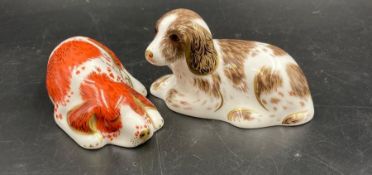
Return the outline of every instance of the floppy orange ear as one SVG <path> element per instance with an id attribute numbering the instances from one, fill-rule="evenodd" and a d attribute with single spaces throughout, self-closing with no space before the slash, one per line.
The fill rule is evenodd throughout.
<path id="1" fill-rule="evenodd" d="M 83 132 L 89 133 L 93 132 L 93 129 L 89 122 L 92 118 L 94 118 L 95 111 L 97 107 L 96 104 L 93 103 L 89 101 L 85 102 L 81 105 L 76 107 L 68 112 L 67 116 L 68 116 L 67 120 L 70 126 L 73 128 Z"/>
<path id="2" fill-rule="evenodd" d="M 190 30 L 186 31 L 184 35 L 187 35 L 186 53 L 186 60 L 189 68 L 194 74 L 201 75 L 205 75 L 215 70 L 217 66 L 217 54 L 213 44 L 213 41 L 211 33 L 199 25 L 197 24 L 191 24 Z"/>

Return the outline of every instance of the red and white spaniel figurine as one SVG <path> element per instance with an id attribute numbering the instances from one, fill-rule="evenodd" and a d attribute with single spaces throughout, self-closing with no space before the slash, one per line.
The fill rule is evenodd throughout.
<path id="1" fill-rule="evenodd" d="M 291 126 L 303 124 L 313 119 L 314 111 L 312 99 L 306 79 L 301 69 L 292 57 L 280 48 L 269 44 L 252 41 L 225 39 L 214 39 L 206 23 L 197 13 L 186 9 L 176 9 L 165 14 L 155 23 L 156 35 L 154 39 L 146 49 L 145 57 L 150 63 L 160 66 L 168 65 L 173 73 L 160 78 L 153 83 L 150 89 L 152 94 L 164 100 L 169 108 L 180 113 L 196 117 L 221 120 L 242 128 L 256 128 L 277 125 Z"/>
<path id="2" fill-rule="evenodd" d="M 96 149 L 108 144 L 112 144 L 125 147 L 134 147 L 144 142 L 152 137 L 153 133 L 163 126 L 163 120 L 156 108 L 146 97 L 146 90 L 142 84 L 128 73 L 114 53 L 104 45 L 92 39 L 85 37 L 73 37 L 64 41 L 55 48 L 50 57 L 48 63 L 46 80 L 46 84 L 49 96 L 54 105 L 54 114 L 56 123 L 61 128 L 83 148 L 92 149 Z"/>

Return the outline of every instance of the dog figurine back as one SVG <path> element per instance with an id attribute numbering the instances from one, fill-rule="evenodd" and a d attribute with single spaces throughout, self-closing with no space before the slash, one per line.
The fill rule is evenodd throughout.
<path id="1" fill-rule="evenodd" d="M 152 137 L 153 133 L 163 126 L 163 120 L 159 113 L 153 104 L 145 97 L 147 92 L 143 85 L 130 74 L 127 71 L 113 52 L 102 44 L 92 39 L 85 37 L 73 37 L 64 41 L 55 48 L 48 61 L 46 81 L 47 90 L 50 98 L 54 105 L 54 118 L 57 125 L 61 128 L 74 140 L 82 147 L 88 149 L 95 149 L 100 148 L 107 144 L 112 144 L 127 147 L 134 147 L 145 142 Z"/>
<path id="2" fill-rule="evenodd" d="M 187 9 L 176 9 L 165 14 L 157 21 L 155 26 L 156 36 L 147 48 L 145 54 L 146 59 L 152 64 L 159 66 L 169 66 L 173 74 L 163 76 L 152 84 L 150 90 L 152 94 L 164 100 L 167 106 L 172 110 L 182 114 L 202 118 L 222 120 L 241 128 L 257 128 L 278 125 L 292 126 L 303 124 L 311 120 L 314 114 L 314 108 L 308 84 L 303 72 L 293 58 L 283 50 L 275 46 L 261 42 L 227 39 L 214 39 L 206 23 L 197 13 Z"/>

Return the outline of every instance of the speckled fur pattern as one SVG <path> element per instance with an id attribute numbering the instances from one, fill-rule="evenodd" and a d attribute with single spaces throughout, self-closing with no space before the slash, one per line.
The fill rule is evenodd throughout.
<path id="1" fill-rule="evenodd" d="M 162 127 L 164 122 L 161 116 L 155 107 L 148 101 L 148 105 L 141 104 L 138 99 L 146 100 L 145 97 L 147 92 L 144 86 L 128 72 L 110 50 L 99 43 L 89 38 L 80 36 L 70 38 L 64 41 L 57 46 L 51 54 L 48 62 L 47 85 L 47 89 L 54 106 L 54 118 L 57 125 L 82 147 L 88 149 L 97 149 L 102 147 L 107 144 L 111 144 L 126 147 L 135 147 L 145 142 L 152 137 L 155 132 Z M 114 131 L 106 131 L 98 129 L 96 113 L 86 113 L 85 109 L 75 112 L 79 122 L 83 120 L 78 118 L 89 114 L 90 119 L 87 124 L 77 123 L 90 128 L 85 131 L 72 126 L 69 118 L 76 109 L 87 104 L 87 110 L 96 106 L 105 106 L 101 109 L 109 111 L 107 103 L 111 100 L 106 94 L 111 94 L 119 99 L 116 103 L 115 107 L 120 114 L 116 120 L 120 122 L 119 128 Z M 97 51 L 98 48 L 99 53 L 96 57 L 88 58 L 80 63 L 75 65 L 69 65 L 69 60 L 74 59 L 74 55 L 69 54 L 72 57 L 66 57 L 64 53 L 73 50 L 79 55 L 84 55 L 85 51 L 73 46 L 65 47 L 65 45 L 77 41 L 80 45 L 84 44 Z M 109 85 L 110 93 L 99 87 L 107 85 L 104 81 L 98 82 L 104 84 L 98 84 L 88 77 L 93 75 L 105 77 L 106 82 L 122 87 L 127 87 L 128 93 L 117 93 Z M 97 100 L 92 99 L 93 103 L 87 103 L 83 96 L 87 95 L 83 87 L 87 87 L 94 90 L 98 94 Z M 66 93 L 58 101 L 54 94 L 61 94 L 61 82 L 66 82 Z M 56 51 L 59 54 L 58 61 L 52 59 L 56 59 Z M 54 82 L 54 77 L 60 78 Z M 135 102 L 130 105 L 130 99 Z M 62 72 L 63 67 L 68 71 Z M 145 111 L 141 114 L 136 111 Z M 58 76 L 52 75 L 57 73 Z M 108 117 L 116 117 L 114 116 L 105 116 Z M 62 66 L 57 64 L 63 64 Z"/>
<path id="2" fill-rule="evenodd" d="M 167 66 L 172 70 L 172 74 L 155 81 L 150 88 L 152 94 L 164 100 L 169 108 L 179 113 L 194 117 L 221 120 L 241 128 L 258 128 L 278 125 L 289 126 L 301 125 L 308 122 L 313 118 L 314 112 L 313 102 L 305 76 L 300 67 L 290 55 L 278 47 L 269 44 L 253 41 L 222 39 L 213 39 L 212 47 L 208 45 L 208 53 L 214 53 L 204 58 L 205 50 L 189 50 L 193 43 L 188 41 L 189 34 L 182 32 L 191 25 L 203 29 L 203 35 L 208 40 L 212 35 L 207 25 L 201 17 L 193 11 L 185 9 L 176 9 L 165 14 L 156 23 L 157 34 L 145 51 L 152 54 L 150 58 L 146 53 L 146 58 L 150 63 L 160 66 Z M 200 53 L 200 60 L 207 59 L 209 63 L 217 63 L 213 69 L 206 74 L 198 74 L 188 66 L 187 57 Z M 164 43 L 171 39 L 174 39 L 168 43 L 176 45 L 178 49 L 173 49 L 164 54 Z M 177 35 L 177 40 L 169 37 L 170 30 Z M 201 61 L 194 64 L 200 63 L 199 67 L 203 67 L 205 62 Z M 190 40 L 206 39 L 201 36 Z M 167 58 L 171 55 L 177 55 L 177 57 Z M 209 43 L 206 41 L 197 43 Z M 193 33 L 201 30 L 197 29 Z M 202 48 L 205 46 L 197 46 Z"/>

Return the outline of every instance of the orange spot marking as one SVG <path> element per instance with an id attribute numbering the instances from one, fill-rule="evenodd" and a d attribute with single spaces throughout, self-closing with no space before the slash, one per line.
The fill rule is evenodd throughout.
<path id="1" fill-rule="evenodd" d="M 69 115 L 69 123 L 75 128 L 82 131 L 87 132 L 92 132 L 88 125 L 88 121 L 92 116 L 96 116 L 97 127 L 100 131 L 105 132 L 114 132 L 119 130 L 122 126 L 120 115 L 120 112 L 118 104 L 126 104 L 130 106 L 135 112 L 144 117 L 145 113 L 144 108 L 139 104 L 136 103 L 137 100 L 145 106 L 154 107 L 152 103 L 125 83 L 120 83 L 112 81 L 106 74 L 98 74 L 93 72 L 88 76 L 86 81 L 84 81 L 80 87 L 80 94 L 85 102 L 84 104 Z"/>
<path id="2" fill-rule="evenodd" d="M 46 84 L 49 95 L 55 103 L 61 103 L 68 92 L 70 88 L 71 74 L 71 69 L 75 66 L 77 66 L 85 62 L 90 59 L 95 58 L 101 55 L 99 49 L 91 44 L 83 41 L 77 41 L 72 40 L 64 43 L 57 48 L 52 54 L 48 63 L 47 70 Z"/>
<path id="3" fill-rule="evenodd" d="M 89 39 L 89 40 L 97 45 L 107 52 L 111 57 L 116 65 L 120 67 L 118 68 L 124 68 L 122 64 L 118 58 L 114 53 L 114 52 L 104 45 L 97 41 L 93 39 Z"/>

